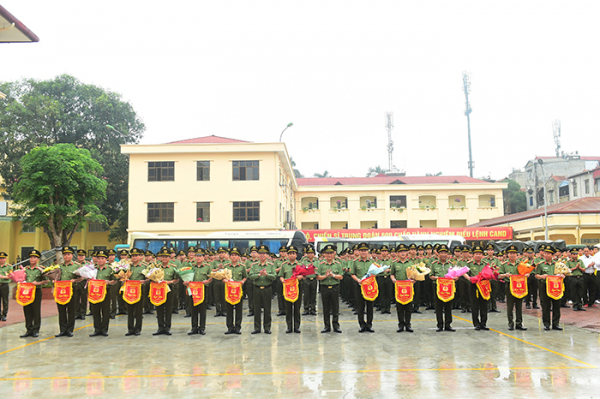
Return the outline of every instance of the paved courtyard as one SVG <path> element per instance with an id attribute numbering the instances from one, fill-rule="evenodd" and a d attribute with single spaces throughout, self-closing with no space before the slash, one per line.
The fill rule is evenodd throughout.
<path id="1" fill-rule="evenodd" d="M 375 314 L 374 334 L 359 334 L 356 317 L 346 306 L 341 305 L 341 334 L 321 334 L 322 315 L 302 317 L 302 334 L 286 334 L 285 318 L 273 316 L 273 335 L 251 335 L 252 319 L 244 315 L 243 334 L 239 336 L 224 335 L 225 317 L 214 318 L 214 309 L 207 317 L 207 336 L 187 336 L 191 323 L 181 313 L 173 317 L 172 336 L 151 336 L 156 329 L 155 316 L 146 315 L 141 337 L 126 337 L 126 315 L 110 321 L 109 337 L 87 337 L 92 332 L 91 317 L 77 323 L 74 338 L 54 338 L 58 330 L 57 316 L 43 318 L 40 338 L 19 339 L 24 330 L 22 323 L 0 327 L 0 397 L 158 397 L 176 394 L 180 397 L 214 397 L 221 395 L 240 397 L 359 398 L 428 397 L 600 397 L 600 334 L 591 330 L 564 324 L 564 331 L 544 331 L 539 318 L 534 315 L 525 315 L 526 332 L 508 331 L 505 312 L 490 315 L 489 325 L 491 331 L 473 331 L 469 313 L 454 312 L 456 332 L 435 332 L 435 313 L 430 310 L 413 318 L 414 333 L 397 333 L 395 310 L 389 315 Z M 20 307 L 13 307 L 11 312 L 21 312 Z M 588 318 L 599 309 L 590 309 Z"/>

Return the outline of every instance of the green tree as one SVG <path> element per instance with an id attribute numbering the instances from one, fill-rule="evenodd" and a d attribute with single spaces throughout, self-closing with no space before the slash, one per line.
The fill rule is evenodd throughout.
<path id="1" fill-rule="evenodd" d="M 439 172 L 434 174 L 428 173 L 426 173 L 426 176 L 442 176 L 442 172 L 441 171 Z"/>
<path id="2" fill-rule="evenodd" d="M 290 159 L 290 161 L 292 166 L 295 178 L 304 178 L 303 174 L 298 170 L 296 168 L 296 164 L 293 160 L 291 156 Z"/>
<path id="3" fill-rule="evenodd" d="M 14 194 L 14 185 L 22 172 L 19 161 L 22 157 L 36 147 L 42 145 L 50 146 L 61 143 L 71 143 L 80 148 L 88 149 L 91 155 L 104 169 L 104 176 L 108 184 L 105 198 L 98 205 L 106 220 L 107 225 L 111 226 L 127 209 L 126 205 L 128 198 L 128 157 L 120 153 L 120 145 L 138 143 L 144 131 L 145 127 L 130 104 L 122 100 L 120 95 L 93 85 L 84 84 L 70 75 L 61 75 L 52 80 L 39 81 L 31 79 L 0 84 L 0 92 L 7 94 L 7 98 L 0 102 L 0 144 L 3 149 L 3 155 L 0 159 L 0 174 L 3 178 L 8 198 Z M 127 224 L 117 223 L 120 233 L 115 235 L 122 238 L 126 234 Z M 110 129 L 105 125 L 112 125 L 116 129 Z"/>
<path id="4" fill-rule="evenodd" d="M 87 221 L 106 223 L 106 217 L 102 215 L 99 208 L 96 204 L 106 198 L 107 181 L 102 177 L 103 167 L 92 158 L 88 150 L 78 148 L 72 144 L 58 144 L 50 147 L 45 145 L 32 149 L 31 152 L 22 157 L 19 164 L 22 175 L 13 186 L 13 205 L 11 209 L 16 220 L 21 220 L 25 227 L 40 227 L 46 231 L 53 248 L 69 245 L 74 234 Z"/>
<path id="5" fill-rule="evenodd" d="M 324 171 L 323 173 L 316 173 L 315 172 L 314 177 L 319 178 L 321 178 L 332 177 L 330 176 L 328 171 Z"/>
<path id="6" fill-rule="evenodd" d="M 502 182 L 508 182 L 508 188 L 503 190 L 504 210 L 505 215 L 527 211 L 526 194 L 521 189 L 520 184 L 513 180 L 509 179 L 506 179 Z"/>
<path id="7" fill-rule="evenodd" d="M 377 174 L 381 174 L 387 172 L 379 165 L 375 167 L 370 167 L 366 176 L 368 177 L 373 173 Z"/>

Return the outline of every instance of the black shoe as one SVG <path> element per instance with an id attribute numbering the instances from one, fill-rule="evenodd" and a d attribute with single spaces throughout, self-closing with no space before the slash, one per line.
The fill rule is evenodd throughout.
<path id="1" fill-rule="evenodd" d="M 200 329 L 198 333 L 198 334 L 202 335 L 206 335 L 206 333 L 204 329 Z"/>
<path id="2" fill-rule="evenodd" d="M 39 334 L 35 332 L 30 335 L 35 338 L 39 337 Z"/>
<path id="3" fill-rule="evenodd" d="M 492 309 L 488 312 L 491 313 L 502 313 L 498 310 L 496 309 Z"/>
<path id="4" fill-rule="evenodd" d="M 192 329 L 191 331 L 186 334 L 188 335 L 193 335 L 198 334 L 198 329 Z"/>
<path id="5" fill-rule="evenodd" d="M 540 309 L 540 307 L 536 305 L 533 305 L 533 309 Z"/>
<path id="6" fill-rule="evenodd" d="M 173 309 L 172 314 L 179 314 L 179 311 L 178 310 L 174 310 Z"/>
<path id="7" fill-rule="evenodd" d="M 436 332 L 442 332 L 443 330 L 443 328 L 438 328 L 437 327 Z"/>
<path id="8" fill-rule="evenodd" d="M 255 330 L 250 333 L 252 334 L 259 334 L 262 332 L 259 330 Z"/>
<path id="9" fill-rule="evenodd" d="M 580 306 L 578 310 L 581 311 L 585 311 L 587 310 L 581 307 Z"/>
<path id="10" fill-rule="evenodd" d="M 163 331 L 161 330 L 159 330 L 157 331 L 151 335 L 155 336 L 162 335 L 163 335 Z"/>
<path id="11" fill-rule="evenodd" d="M 397 333 L 400 333 L 404 331 L 404 327 L 400 327 L 399 329 L 398 327 Z"/>
<path id="12" fill-rule="evenodd" d="M 114 319 L 112 320 L 116 319 L 116 316 L 110 316 L 110 319 Z"/>
<path id="13" fill-rule="evenodd" d="M 242 334 L 241 330 L 237 329 L 234 331 L 235 334 L 240 335 Z"/>
<path id="14" fill-rule="evenodd" d="M 101 335 L 105 337 L 108 337 L 110 335 L 107 333 L 102 333 Z"/>
<path id="15" fill-rule="evenodd" d="M 191 314 L 186 314 L 185 313 L 184 318 L 190 318 L 191 316 Z"/>
<path id="16" fill-rule="evenodd" d="M 126 336 L 132 336 L 135 334 L 133 332 L 129 332 L 124 335 Z"/>
<path id="17" fill-rule="evenodd" d="M 168 330 L 166 330 L 162 333 L 165 335 L 171 336 L 173 334 Z"/>
<path id="18" fill-rule="evenodd" d="M 288 334 L 293 332 L 292 329 L 287 329 L 286 332 Z"/>
<path id="19" fill-rule="evenodd" d="M 271 334 L 271 331 L 269 330 L 265 330 L 264 333 L 267 334 Z"/>
<path id="20" fill-rule="evenodd" d="M 287 314 L 284 312 L 279 312 L 278 311 L 277 316 L 284 316 Z"/>
<path id="21" fill-rule="evenodd" d="M 366 332 L 366 327 L 362 327 L 359 329 L 359 333 L 363 333 Z"/>
<path id="22" fill-rule="evenodd" d="M 412 333 L 415 331 L 410 327 L 406 327 L 406 331 L 410 333 Z"/>
<path id="23" fill-rule="evenodd" d="M 445 331 L 455 332 L 456 330 L 451 327 L 447 327 L 446 326 Z"/>
<path id="24" fill-rule="evenodd" d="M 134 333 L 135 336 L 140 336 L 141 334 L 141 332 L 137 331 L 135 332 Z"/>
<path id="25" fill-rule="evenodd" d="M 92 316 L 92 314 L 90 311 L 87 315 L 86 313 L 86 316 Z"/>
<path id="26" fill-rule="evenodd" d="M 466 313 L 467 311 L 467 309 L 463 309 L 462 308 L 461 313 Z"/>
<path id="27" fill-rule="evenodd" d="M 488 331 L 491 329 L 485 326 L 481 326 L 481 328 L 480 326 L 481 330 Z"/>
<path id="28" fill-rule="evenodd" d="M 68 332 L 63 336 L 69 337 L 73 337 L 73 333 L 72 332 Z"/>
<path id="29" fill-rule="evenodd" d="M 374 333 L 375 332 L 373 328 L 371 327 L 366 327 L 366 331 L 372 333 Z"/>
<path id="30" fill-rule="evenodd" d="M 517 326 L 516 329 L 518 330 L 525 331 L 528 329 L 522 326 Z"/>
<path id="31" fill-rule="evenodd" d="M 316 316 L 317 314 L 317 312 L 316 311 L 312 311 L 311 310 L 310 315 L 312 315 Z"/>
<path id="32" fill-rule="evenodd" d="M 482 329 L 481 328 L 480 326 L 476 326 L 475 325 L 474 330 L 478 331 Z"/>
<path id="33" fill-rule="evenodd" d="M 60 334 L 56 334 L 55 337 L 57 338 L 61 337 L 65 335 L 64 333 L 58 333 Z"/>
<path id="34" fill-rule="evenodd" d="M 356 311 L 354 311 L 353 314 L 356 315 L 359 313 Z"/>
<path id="35" fill-rule="evenodd" d="M 95 333 L 88 335 L 91 337 L 101 336 L 101 333 L 93 332 Z"/>
<path id="36" fill-rule="evenodd" d="M 253 317 L 254 315 L 254 313 L 250 313 L 246 316 L 249 317 Z"/>
<path id="37" fill-rule="evenodd" d="M 531 305 L 530 304 L 526 304 L 526 309 L 531 309 Z"/>
<path id="38" fill-rule="evenodd" d="M 124 312 L 118 312 L 117 315 L 125 315 L 128 313 Z"/>
<path id="39" fill-rule="evenodd" d="M 296 333 L 300 334 L 301 332 L 301 330 L 299 329 L 294 329 L 294 333 Z"/>
<path id="40" fill-rule="evenodd" d="M 220 313 L 215 313 L 214 317 L 220 317 Z"/>
<path id="41" fill-rule="evenodd" d="M 322 330 L 321 333 L 330 333 L 331 331 L 331 329 L 330 328 L 326 328 Z"/>
<path id="42" fill-rule="evenodd" d="M 513 331 L 514 329 L 514 327 L 508 327 L 509 332 L 510 331 Z"/>
<path id="43" fill-rule="evenodd" d="M 558 326 L 553 326 L 552 329 L 555 330 L 561 331 L 564 329 Z"/>
<path id="44" fill-rule="evenodd" d="M 24 338 L 32 336 L 31 335 L 31 333 L 26 333 L 22 335 L 20 335 L 20 338 Z"/>
<path id="45" fill-rule="evenodd" d="M 306 311 L 302 313 L 302 316 L 306 316 L 310 315 L 310 312 Z"/>
<path id="46" fill-rule="evenodd" d="M 334 330 L 333 328 L 334 332 L 338 333 L 342 333 L 342 330 L 339 328 L 334 328 Z"/>
<path id="47" fill-rule="evenodd" d="M 233 334 L 236 332 L 232 329 L 231 329 L 227 331 L 223 334 L 228 335 Z"/>
<path id="48" fill-rule="evenodd" d="M 548 326 L 544 326 L 544 330 L 547 331 L 551 330 L 550 329 L 550 327 Z"/>
<path id="49" fill-rule="evenodd" d="M 422 312 L 417 309 L 414 309 L 412 313 L 418 314 L 422 314 Z"/>

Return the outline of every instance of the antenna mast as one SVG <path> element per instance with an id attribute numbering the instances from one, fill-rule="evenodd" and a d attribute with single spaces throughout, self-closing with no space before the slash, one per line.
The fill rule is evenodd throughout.
<path id="1" fill-rule="evenodd" d="M 560 157 L 560 150 L 561 146 L 560 142 L 561 130 L 561 124 L 560 120 L 555 120 L 552 124 L 553 128 L 553 132 L 554 140 L 556 147 L 555 152 L 556 150 L 556 158 Z"/>
<path id="2" fill-rule="evenodd" d="M 471 138 L 470 127 L 470 114 L 472 111 L 469 101 L 470 85 L 471 85 L 470 78 L 470 73 L 466 72 L 463 72 L 463 88 L 465 96 L 466 101 L 466 105 L 465 114 L 467 116 L 468 126 L 468 136 L 469 156 L 469 160 L 468 165 L 470 172 L 470 177 L 473 177 L 474 162 L 472 160 Z"/>
<path id="3" fill-rule="evenodd" d="M 393 143 L 391 135 L 392 129 L 394 128 L 393 121 L 393 112 L 386 112 L 385 117 L 386 115 L 386 122 L 385 126 L 388 133 L 388 165 L 389 163 L 388 170 L 390 173 L 393 169 Z"/>

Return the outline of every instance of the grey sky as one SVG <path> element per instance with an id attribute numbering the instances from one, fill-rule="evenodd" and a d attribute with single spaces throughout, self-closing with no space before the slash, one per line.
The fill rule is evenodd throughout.
<path id="1" fill-rule="evenodd" d="M 563 150 L 588 155 L 599 155 L 600 31 L 600 1 L 563 2 L 401 1 L 358 2 L 346 1 L 211 1 L 92 1 L 2 0 L 2 5 L 41 38 L 38 44 L 2 44 L 1 81 L 25 78 L 50 79 L 62 72 L 122 94 L 133 106 L 148 128 L 142 143 L 160 143 L 212 134 L 257 142 L 275 142 L 288 122 L 295 123 L 283 136 L 290 153 L 305 176 L 328 170 L 332 176 L 364 176 L 370 166 L 387 167 L 385 111 L 394 111 L 394 164 L 411 176 L 442 171 L 446 175 L 468 175 L 467 127 L 461 74 L 464 69 L 472 73 L 471 124 L 476 177 L 491 174 L 491 178 L 501 178 L 536 155 L 554 155 L 551 121 L 561 119 Z"/>

